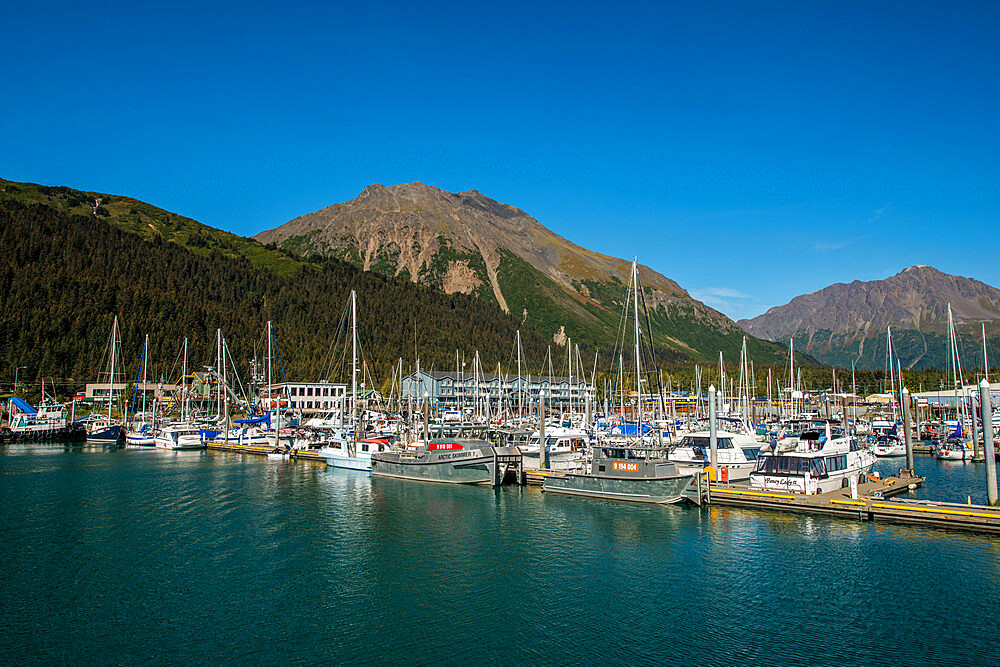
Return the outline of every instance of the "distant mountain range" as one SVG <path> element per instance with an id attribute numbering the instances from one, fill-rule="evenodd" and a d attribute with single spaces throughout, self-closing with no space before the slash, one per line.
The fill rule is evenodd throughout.
<path id="1" fill-rule="evenodd" d="M 561 346 L 567 338 L 597 346 L 614 344 L 631 265 L 629 261 L 596 253 L 559 236 L 520 209 L 495 201 L 475 190 L 455 194 L 416 182 L 387 187 L 377 184 L 365 188 L 355 199 L 325 207 L 252 237 L 259 241 L 301 257 L 319 256 L 340 258 L 364 270 L 400 277 L 450 293 L 473 294 L 512 315 Z M 732 362 L 737 360 L 744 333 L 731 319 L 691 297 L 678 283 L 643 265 L 639 273 L 653 321 L 654 338 L 667 360 L 716 360 L 721 349 Z M 752 338 L 748 342 L 752 357 L 759 363 L 781 361 L 782 347 Z"/>
<path id="2" fill-rule="evenodd" d="M 1000 290 L 975 279 L 947 274 L 927 265 L 916 265 L 883 280 L 834 284 L 813 293 L 796 297 L 785 305 L 772 308 L 762 315 L 738 322 L 751 335 L 786 344 L 792 338 L 797 348 L 828 364 L 849 367 L 854 360 L 859 368 L 885 368 L 887 353 L 887 328 L 892 326 L 894 352 L 905 368 L 944 368 L 948 366 L 947 311 L 950 303 L 960 340 L 960 358 L 964 368 L 982 367 L 981 329 L 986 326 L 991 365 L 1000 362 Z"/>

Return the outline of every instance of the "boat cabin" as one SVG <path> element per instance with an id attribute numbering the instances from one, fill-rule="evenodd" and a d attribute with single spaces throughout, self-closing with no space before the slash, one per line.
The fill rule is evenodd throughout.
<path id="1" fill-rule="evenodd" d="M 635 445 L 612 444 L 594 446 L 591 474 L 595 476 L 621 478 L 656 478 L 677 476 L 677 466 L 666 459 L 667 452 L 663 448 L 643 447 Z"/>

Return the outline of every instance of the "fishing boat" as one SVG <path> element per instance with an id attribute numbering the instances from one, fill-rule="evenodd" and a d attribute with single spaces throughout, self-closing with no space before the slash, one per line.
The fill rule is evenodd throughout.
<path id="1" fill-rule="evenodd" d="M 433 439 L 415 443 L 405 449 L 395 449 L 387 451 L 373 452 L 370 456 L 372 475 L 422 481 L 464 484 L 498 484 L 498 466 L 520 457 L 520 452 L 515 448 L 495 447 L 485 440 L 477 439 Z"/>
<path id="2" fill-rule="evenodd" d="M 593 447 L 589 470 L 546 476 L 543 482 L 543 490 L 547 492 L 615 500 L 663 504 L 680 502 L 686 498 L 685 491 L 693 484 L 694 473 L 681 473 L 677 464 L 669 460 L 666 447 L 649 443 L 649 438 L 645 437 L 649 425 L 643 423 L 643 397 L 637 394 L 634 413 L 635 421 L 630 424 L 624 423 L 625 411 L 622 397 L 622 425 L 612 429 L 612 434 Z M 642 370 L 643 350 L 649 355 L 649 367 L 656 368 L 651 341 L 641 339 L 639 304 L 645 302 L 639 281 L 637 260 L 633 260 L 630 279 L 623 314 L 622 331 L 627 331 L 627 321 L 631 310 L 634 329 L 635 386 L 641 388 L 644 382 L 659 384 L 657 373 L 647 373 L 650 377 L 644 378 Z M 617 356 L 619 363 L 619 382 L 624 379 L 623 368 L 624 348 Z"/>
<path id="3" fill-rule="evenodd" d="M 44 401 L 36 408 L 23 399 L 11 396 L 8 401 L 9 426 L 0 431 L 0 441 L 56 440 L 66 442 L 83 442 L 86 438 L 86 429 L 79 423 L 68 423 L 65 406 L 57 403 Z"/>
<path id="4" fill-rule="evenodd" d="M 666 449 L 623 443 L 597 444 L 593 449 L 593 459 L 588 473 L 568 472 L 564 474 L 545 477 L 542 491 L 615 500 L 663 504 L 680 503 L 688 496 L 688 491 L 694 479 L 694 474 L 685 474 L 679 471 L 678 465 L 668 459 Z"/>
<path id="5" fill-rule="evenodd" d="M 757 489 L 812 494 L 822 493 L 848 487 L 854 478 L 859 482 L 872 471 L 876 458 L 872 450 L 860 447 L 857 439 L 835 431 L 827 422 L 824 431 L 816 430 L 803 431 L 797 435 L 785 436 L 780 440 L 774 439 L 761 447 L 755 470 L 750 474 L 750 486 Z"/>
<path id="6" fill-rule="evenodd" d="M 319 450 L 319 454 L 326 462 L 328 466 L 346 469 L 372 471 L 372 455 L 377 452 L 386 451 L 389 447 L 388 439 L 366 438 L 355 440 L 352 434 L 334 441 Z"/>

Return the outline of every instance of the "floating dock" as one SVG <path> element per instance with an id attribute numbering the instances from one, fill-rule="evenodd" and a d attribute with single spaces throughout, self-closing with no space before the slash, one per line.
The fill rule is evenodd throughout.
<path id="1" fill-rule="evenodd" d="M 211 450 L 265 456 L 274 452 L 274 447 L 271 445 L 243 445 L 236 442 L 220 440 L 210 440 L 206 442 L 206 449 Z M 288 457 L 292 459 L 317 461 L 325 463 L 325 461 L 320 455 L 318 450 L 293 450 L 288 453 Z"/>
<path id="2" fill-rule="evenodd" d="M 866 482 L 860 486 L 857 498 L 852 498 L 848 489 L 810 496 L 769 491 L 762 491 L 734 485 L 713 485 L 709 492 L 709 503 L 782 511 L 832 515 L 868 521 L 882 521 L 928 525 L 981 532 L 1000 533 L 1000 508 L 984 506 L 909 499 L 892 500 L 892 497 L 908 490 L 911 484 L 921 485 L 923 480 L 915 477 L 907 478 L 892 477 L 876 482 Z"/>
<path id="3" fill-rule="evenodd" d="M 876 481 L 866 481 L 859 485 L 857 498 L 852 498 L 849 488 L 813 495 L 807 495 L 755 489 L 745 485 L 713 483 L 705 490 L 705 504 L 726 505 L 776 511 L 827 515 L 863 521 L 905 523 L 1000 534 L 1000 508 L 987 506 L 922 500 L 892 498 L 924 484 L 922 477 L 887 477 Z M 562 475 L 557 471 L 540 471 L 536 469 L 524 471 L 529 485 L 541 485 L 545 477 Z"/>

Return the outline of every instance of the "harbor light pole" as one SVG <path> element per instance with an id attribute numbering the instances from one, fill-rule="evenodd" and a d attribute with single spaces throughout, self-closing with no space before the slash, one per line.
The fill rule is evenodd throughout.
<path id="1" fill-rule="evenodd" d="M 981 413 L 983 421 L 984 449 L 987 477 L 987 495 L 989 505 L 994 506 L 998 505 L 998 486 L 992 424 L 992 398 L 988 381 L 984 378 L 980 384 Z"/>

